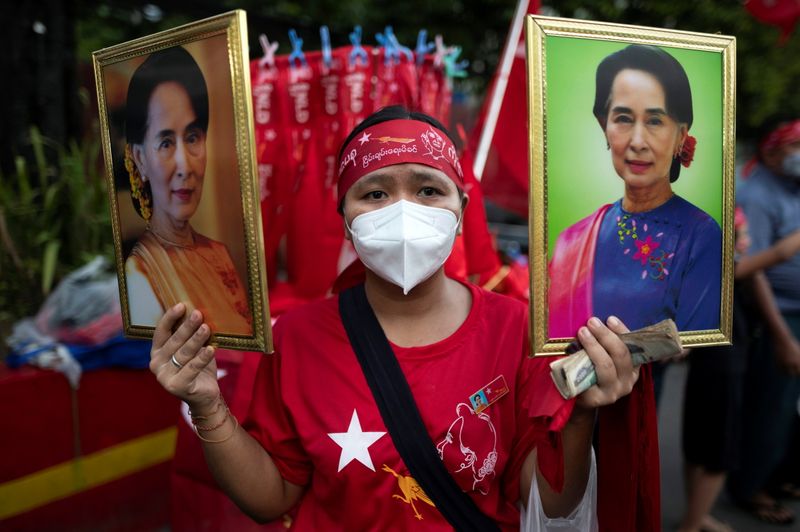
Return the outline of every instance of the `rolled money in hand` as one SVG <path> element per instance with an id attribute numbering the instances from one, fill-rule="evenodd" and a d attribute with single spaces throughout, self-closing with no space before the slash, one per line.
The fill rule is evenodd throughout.
<path id="1" fill-rule="evenodd" d="M 633 331 L 619 335 L 630 351 L 634 366 L 639 366 L 643 364 L 672 357 L 679 354 L 682 349 L 680 337 L 675 323 L 669 318 L 656 324 Z M 585 351 L 581 350 L 573 354 L 550 363 L 552 377 L 562 396 L 567 399 L 574 397 L 588 389 L 597 382 L 597 377 L 593 363 Z"/>

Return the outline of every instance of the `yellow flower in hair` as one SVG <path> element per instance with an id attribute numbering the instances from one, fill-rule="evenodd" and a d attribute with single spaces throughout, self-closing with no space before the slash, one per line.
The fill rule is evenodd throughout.
<path id="1" fill-rule="evenodd" d="M 139 205 L 140 214 L 145 221 L 149 221 L 152 214 L 150 195 L 133 160 L 132 152 L 130 144 L 126 144 L 125 151 L 124 162 L 127 173 L 128 172 L 132 195 L 137 201 Z"/>

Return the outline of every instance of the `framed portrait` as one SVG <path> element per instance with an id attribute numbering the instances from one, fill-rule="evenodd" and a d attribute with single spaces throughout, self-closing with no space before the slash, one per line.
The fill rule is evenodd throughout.
<path id="1" fill-rule="evenodd" d="M 94 52 L 93 59 L 112 221 L 115 254 L 125 335 L 151 339 L 157 323 L 165 310 L 180 302 L 201 310 L 213 333 L 210 342 L 220 347 L 271 352 L 272 344 L 255 161 L 245 13 L 238 10 Z"/>
<path id="2" fill-rule="evenodd" d="M 589 317 L 617 316 L 632 330 L 670 318 L 676 322 L 684 347 L 730 344 L 733 278 L 734 222 L 735 37 L 538 16 L 526 17 L 527 74 L 529 113 L 531 316 L 531 347 L 534 354 L 562 354 Z"/>

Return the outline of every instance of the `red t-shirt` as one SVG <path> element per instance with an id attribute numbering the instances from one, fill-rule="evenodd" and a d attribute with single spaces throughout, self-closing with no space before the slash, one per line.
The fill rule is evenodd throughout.
<path id="1" fill-rule="evenodd" d="M 247 429 L 268 450 L 285 480 L 306 487 L 295 522 L 296 530 L 380 530 L 417 528 L 451 530 L 450 526 L 418 487 L 394 447 L 341 322 L 336 297 L 303 306 L 280 317 L 274 329 L 275 356 L 265 356 L 258 369 Z M 472 307 L 466 320 L 452 336 L 428 346 L 408 348 L 392 346 L 416 399 L 423 421 L 447 468 L 481 510 L 505 529 L 518 529 L 519 470 L 523 461 L 541 437 L 528 415 L 552 414 L 564 404 L 549 377 L 548 359 L 528 359 L 527 309 L 521 302 L 471 286 Z M 470 398 L 502 375 L 510 391 L 479 414 L 474 413 Z"/>

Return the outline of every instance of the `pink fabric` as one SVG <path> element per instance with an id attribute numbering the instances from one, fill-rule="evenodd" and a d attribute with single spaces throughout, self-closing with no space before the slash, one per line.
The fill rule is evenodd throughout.
<path id="1" fill-rule="evenodd" d="M 564 230 L 558 238 L 549 267 L 550 286 L 548 291 L 549 305 L 549 321 L 548 336 L 555 338 L 573 337 L 580 326 L 584 325 L 592 313 L 592 291 L 595 248 L 600 227 L 605 214 L 610 205 L 605 205 L 596 212 Z"/>

